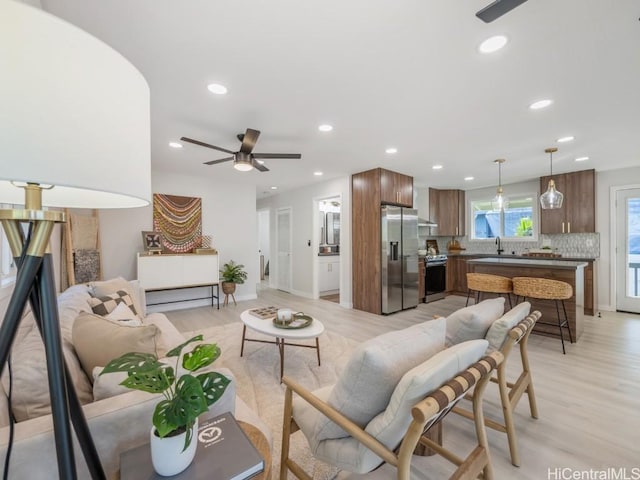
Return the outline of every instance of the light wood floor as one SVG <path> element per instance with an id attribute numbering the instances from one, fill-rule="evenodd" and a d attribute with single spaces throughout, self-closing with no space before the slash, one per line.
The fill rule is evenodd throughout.
<path id="1" fill-rule="evenodd" d="M 488 434 L 496 479 L 625 478 L 612 476 L 561 477 L 558 469 L 565 468 L 582 471 L 611 469 L 626 467 L 630 479 L 633 471 L 640 475 L 640 315 L 602 312 L 602 318 L 586 317 L 585 331 L 578 344 L 567 345 L 567 355 L 562 355 L 559 339 L 532 335 L 529 349 L 540 419 L 535 420 L 529 416 L 526 398 L 522 399 L 516 410 L 516 424 L 522 465 L 518 469 L 510 464 L 506 435 L 488 429 Z M 327 329 L 358 341 L 363 341 L 390 330 L 400 329 L 431 318 L 435 314 L 445 316 L 464 305 L 465 297 L 451 297 L 390 316 L 380 316 L 344 308 L 333 302 L 307 299 L 270 289 L 260 289 L 256 300 L 238 303 L 218 310 L 207 307 L 168 312 L 169 319 L 183 332 L 239 321 L 239 315 L 244 309 L 270 305 L 283 306 L 307 313 L 322 320 Z M 451 414 L 444 422 L 445 444 L 465 455 L 473 437 L 471 422 Z M 496 385 L 489 385 L 485 397 L 485 415 L 500 419 L 501 412 Z M 425 478 L 444 478 L 444 472 L 450 472 L 450 465 L 438 457 L 430 457 L 433 461 L 432 475 Z M 517 357 L 513 354 L 508 366 L 515 367 Z"/>

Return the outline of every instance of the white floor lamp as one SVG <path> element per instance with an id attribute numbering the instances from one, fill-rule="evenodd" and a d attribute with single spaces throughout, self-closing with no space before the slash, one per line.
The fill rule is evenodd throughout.
<path id="1" fill-rule="evenodd" d="M 1 211 L 0 217 L 18 268 L 14 289 L 0 331 L 0 368 L 4 368 L 26 304 L 30 302 L 45 345 L 59 478 L 77 479 L 71 431 L 73 425 L 93 479 L 106 478 L 64 362 L 51 257 L 47 247 L 55 223 L 66 221 L 60 210 L 45 210 L 43 206 L 81 208 L 127 208 L 148 205 L 151 198 L 149 94 L 148 85 L 140 73 L 122 56 L 105 44 L 69 23 L 40 10 L 12 0 L 2 0 L 0 6 L 0 202 L 25 206 Z"/>

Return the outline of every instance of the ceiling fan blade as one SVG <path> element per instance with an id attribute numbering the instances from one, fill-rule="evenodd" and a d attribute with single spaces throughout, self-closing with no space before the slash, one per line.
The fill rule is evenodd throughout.
<path id="1" fill-rule="evenodd" d="M 204 162 L 204 164 L 208 165 L 212 165 L 229 161 L 233 160 L 236 158 L 233 156 L 229 157 L 228 157 L 221 159 Z"/>
<path id="2" fill-rule="evenodd" d="M 476 13 L 476 16 L 486 23 L 490 23 L 526 1 L 528 0 L 495 0 L 495 1 L 482 9 Z"/>
<path id="3" fill-rule="evenodd" d="M 181 140 L 186 142 L 205 147 L 210 148 L 227 153 L 234 154 L 235 152 L 219 147 L 202 142 L 197 140 L 191 139 L 187 137 L 181 137 Z"/>
<path id="4" fill-rule="evenodd" d="M 278 153 L 255 153 L 252 154 L 253 158 L 269 159 L 275 158 L 284 159 L 298 159 L 303 158 L 301 154 Z"/>
<path id="5" fill-rule="evenodd" d="M 249 154 L 254 148 L 260 134 L 260 131 L 248 128 L 247 129 L 242 140 L 242 144 L 240 148 L 240 152 Z"/>
<path id="6" fill-rule="evenodd" d="M 257 170 L 261 172 L 266 172 L 270 170 L 264 165 L 254 160 L 252 163 L 253 167 Z"/>

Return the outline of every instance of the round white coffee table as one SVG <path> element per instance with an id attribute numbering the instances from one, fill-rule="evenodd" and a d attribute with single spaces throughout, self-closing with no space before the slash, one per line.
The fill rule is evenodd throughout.
<path id="1" fill-rule="evenodd" d="M 280 379 L 283 375 L 285 345 L 316 349 L 319 367 L 321 365 L 319 340 L 318 338 L 324 331 L 324 325 L 318 320 L 314 318 L 311 324 L 307 327 L 296 329 L 284 329 L 273 326 L 273 318 L 263 319 L 257 317 L 251 314 L 250 310 L 246 310 L 241 313 L 240 317 L 243 323 L 242 343 L 240 356 L 243 357 L 244 346 L 245 342 L 273 343 L 278 347 L 280 359 Z M 246 332 L 247 328 L 259 333 L 274 337 L 276 341 L 246 338 Z M 291 343 L 290 340 L 302 340 L 304 339 L 315 339 L 315 345 L 309 345 L 297 343 Z"/>

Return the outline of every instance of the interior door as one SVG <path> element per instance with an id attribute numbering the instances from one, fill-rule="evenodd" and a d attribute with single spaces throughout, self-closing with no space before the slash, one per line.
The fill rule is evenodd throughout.
<path id="1" fill-rule="evenodd" d="M 291 208 L 284 208 L 277 211 L 276 226 L 276 230 L 277 236 L 276 240 L 277 248 L 277 281 L 276 288 L 287 292 L 291 291 L 292 266 L 291 257 L 292 232 L 291 223 Z"/>
<path id="2" fill-rule="evenodd" d="M 640 313 L 640 189 L 626 189 L 616 192 L 616 310 L 629 312 Z"/>

